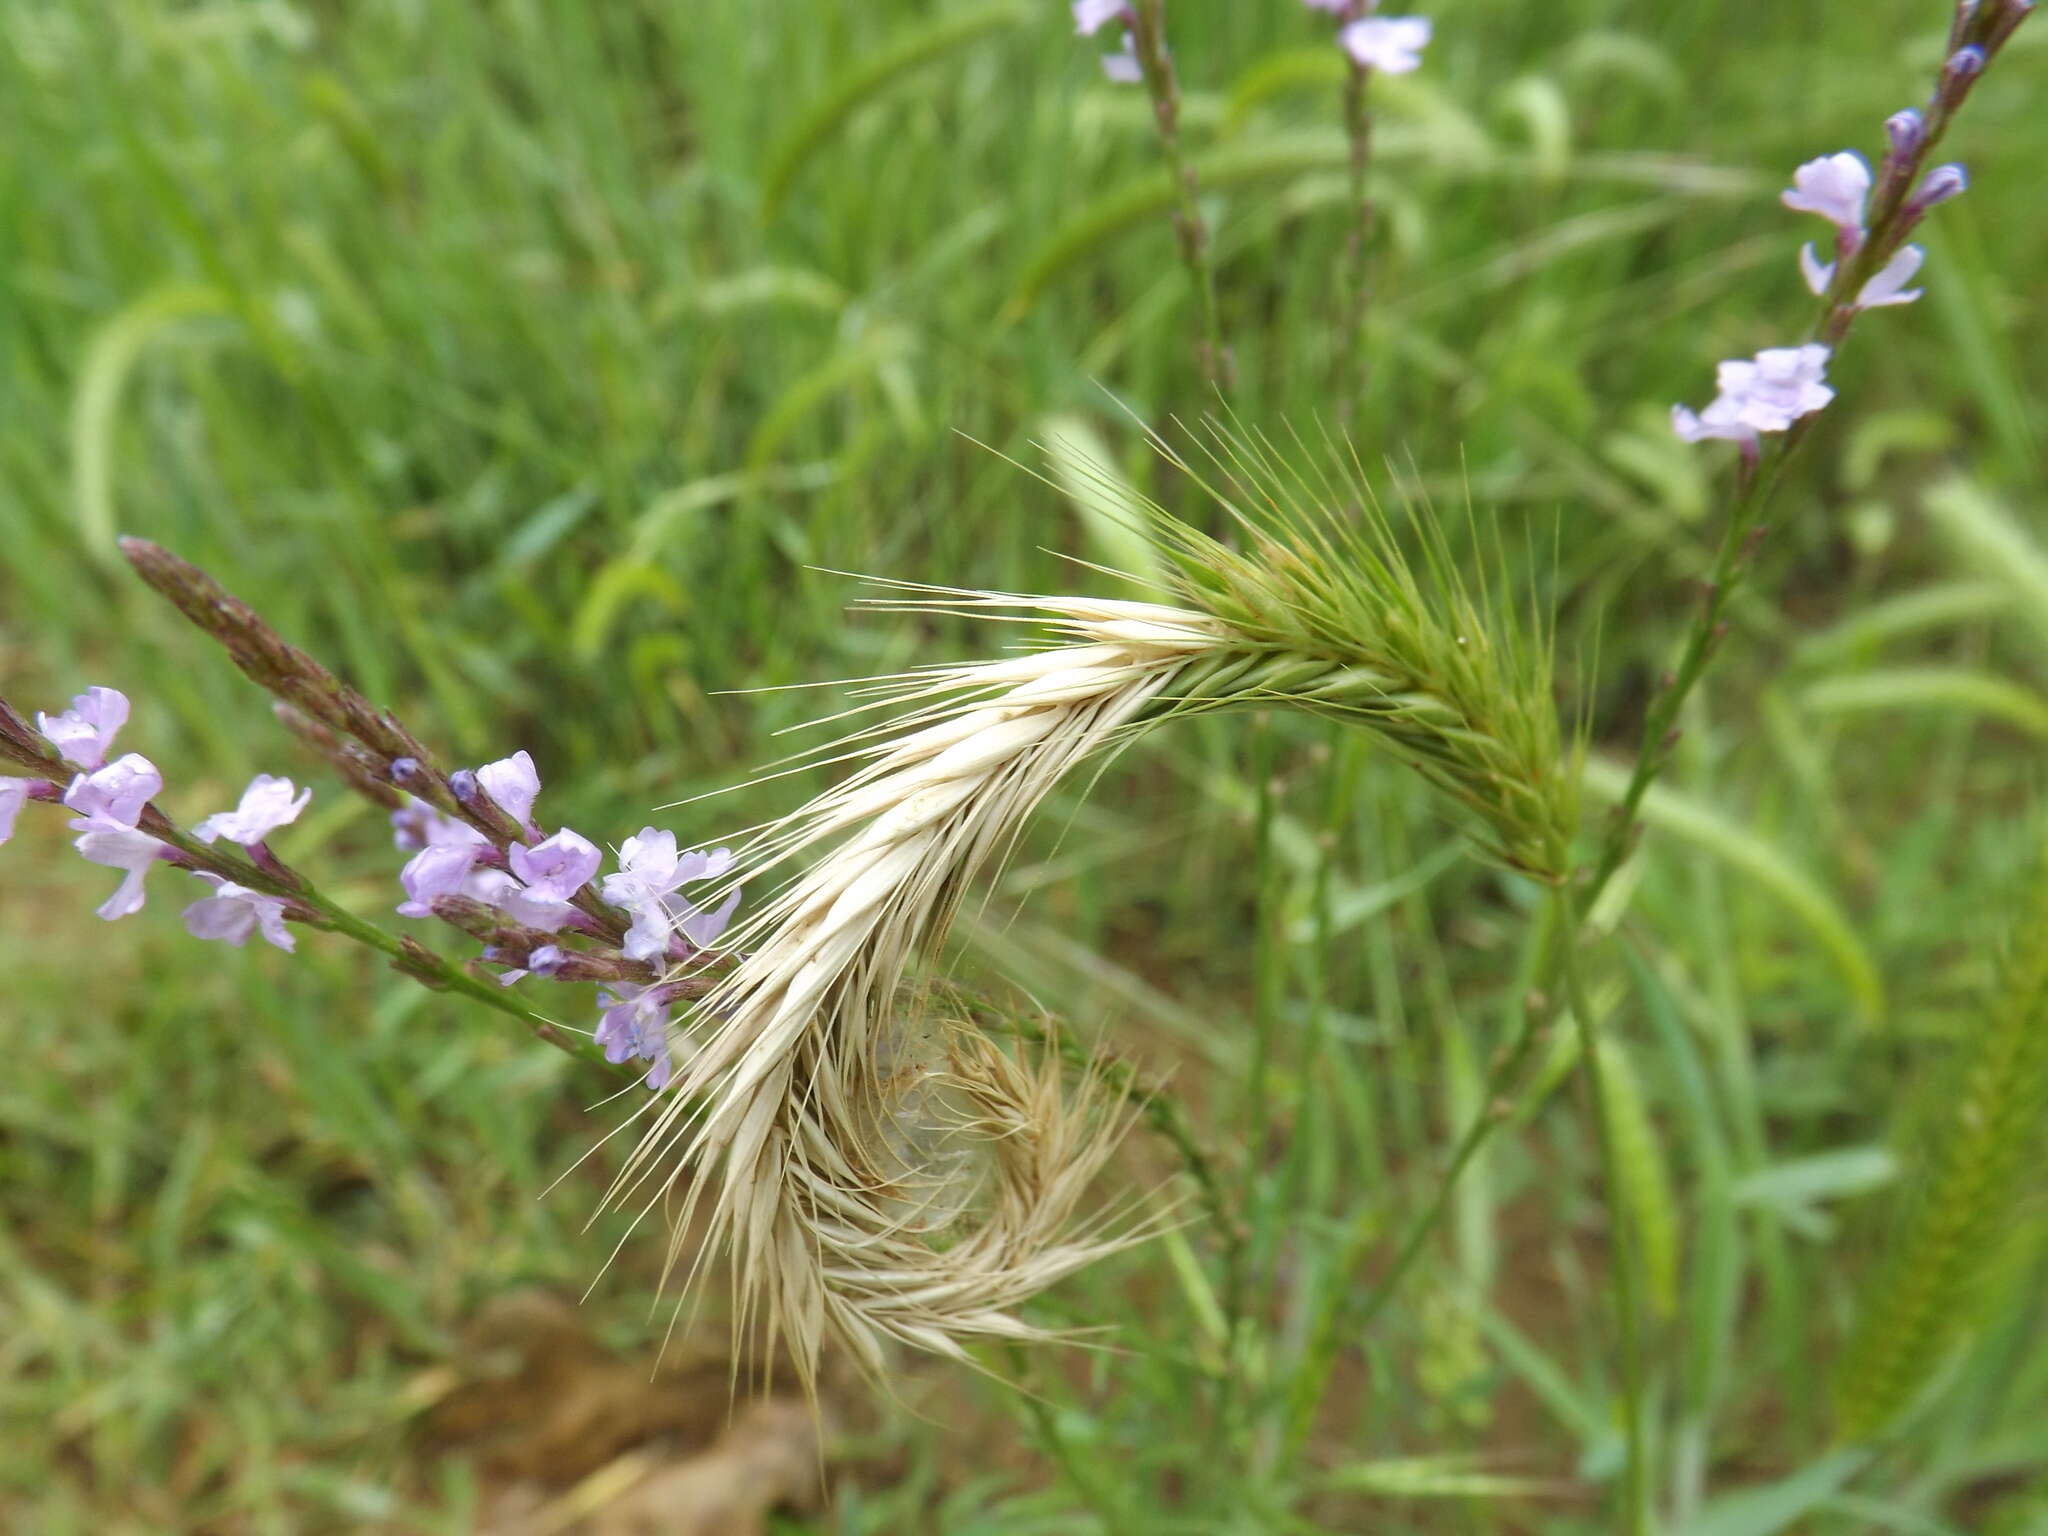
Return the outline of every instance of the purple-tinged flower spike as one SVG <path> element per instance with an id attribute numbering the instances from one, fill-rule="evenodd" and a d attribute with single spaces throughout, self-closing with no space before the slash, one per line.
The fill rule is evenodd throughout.
<path id="1" fill-rule="evenodd" d="M 1358 66 L 1389 74 L 1411 73 L 1420 66 L 1422 51 L 1432 39 L 1432 24 L 1429 19 L 1418 17 L 1369 17 L 1348 23 L 1338 34 L 1338 42 Z"/>
<path id="2" fill-rule="evenodd" d="M 1867 281 L 1854 300 L 1852 307 L 1858 310 L 1907 304 L 1919 299 L 1923 290 L 1905 288 L 1924 262 L 1925 252 L 1920 246 L 1908 245 L 1897 251 L 1885 265 Z M 1809 242 L 1802 247 L 1799 258 L 1801 273 L 1810 291 L 1817 296 L 1824 295 L 1834 279 L 1835 263 L 1821 264 Z"/>
<path id="3" fill-rule="evenodd" d="M 197 939 L 221 941 L 240 948 L 252 934 L 260 933 L 264 940 L 288 954 L 295 950 L 295 938 L 285 926 L 286 901 L 242 886 L 210 872 L 196 870 L 197 877 L 214 886 L 214 894 L 189 905 L 181 914 L 188 932 Z"/>
<path id="4" fill-rule="evenodd" d="M 1861 237 L 1865 199 L 1871 185 L 1871 172 L 1861 156 L 1849 150 L 1806 162 L 1795 170 L 1793 188 L 1780 193 L 1780 200 L 1788 209 L 1815 213 L 1829 220 L 1841 231 Z"/>
<path id="5" fill-rule="evenodd" d="M 292 780 L 260 773 L 247 786 L 236 809 L 208 816 L 193 827 L 192 836 L 199 841 L 211 843 L 223 837 L 246 848 L 262 843 L 272 832 L 296 820 L 310 800 L 311 789 L 296 792 Z"/>
<path id="6" fill-rule="evenodd" d="M 540 787 L 540 780 L 532 758 L 528 752 L 521 750 L 509 757 L 483 766 L 475 771 L 474 780 L 502 811 L 522 827 L 528 825 Z"/>
<path id="7" fill-rule="evenodd" d="M 1823 382 L 1829 348 L 1812 343 L 1796 348 L 1765 349 L 1753 361 L 1729 360 L 1717 366 L 1717 398 L 1697 416 L 1683 405 L 1672 408 L 1673 429 L 1684 441 L 1695 442 L 1708 438 L 1722 438 L 1750 444 L 1759 433 L 1786 431 L 1796 419 L 1825 407 L 1835 393 Z"/>
<path id="8" fill-rule="evenodd" d="M 1078 36 L 1092 36 L 1103 26 L 1114 20 L 1128 17 L 1128 0 L 1072 0 L 1071 9 Z"/>
<path id="9" fill-rule="evenodd" d="M 0 845 L 4 845 L 11 838 L 19 810 L 29 797 L 31 781 L 18 778 L 0 778 Z"/>
<path id="10" fill-rule="evenodd" d="M 408 862 L 400 872 L 400 881 L 409 899 L 395 908 L 400 915 L 415 917 L 433 916 L 432 902 L 437 897 L 465 894 L 464 888 L 482 850 L 482 844 L 449 843 L 428 846 Z"/>
<path id="11" fill-rule="evenodd" d="M 163 778 L 153 764 L 139 754 L 129 753 L 94 771 L 78 775 L 64 792 L 63 803 L 80 814 L 69 823 L 73 830 L 84 832 L 134 829 L 144 807 L 163 787 Z"/>
<path id="12" fill-rule="evenodd" d="M 97 910 L 97 915 L 104 920 L 112 921 L 139 911 L 144 903 L 144 877 L 150 867 L 171 851 L 155 838 L 131 828 L 112 827 L 85 831 L 75 842 L 76 851 L 89 862 L 124 871 L 125 877 L 115 891 Z"/>
<path id="13" fill-rule="evenodd" d="M 74 697 L 71 709 L 59 715 L 37 714 L 39 730 L 69 764 L 87 773 L 101 767 L 118 731 L 130 715 L 130 704 L 126 696 L 115 689 L 95 686 Z"/>

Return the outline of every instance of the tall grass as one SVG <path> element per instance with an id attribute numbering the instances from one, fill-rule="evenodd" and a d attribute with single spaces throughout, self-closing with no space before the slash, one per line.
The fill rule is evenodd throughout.
<path id="1" fill-rule="evenodd" d="M 1121 564 L 1105 520 L 1008 464 L 1078 418 L 1137 490 L 1192 518 L 1199 500 L 1103 392 L 1155 423 L 1208 404 L 1145 105 L 1100 83 L 1055 7 L 799 4 L 129 4 L 7 7 L 0 66 L 13 150 L 0 177 L 0 669 L 9 696 L 46 705 L 90 676 L 149 681 L 137 719 L 200 802 L 290 751 L 228 669 L 116 577 L 109 536 L 140 533 L 199 561 L 465 762 L 530 747 L 569 822 L 617 827 L 768 760 L 809 699 L 754 689 L 980 652 L 955 619 L 847 619 L 850 568 L 1013 592 L 1090 588 L 1070 554 Z M 954 944 L 968 976 L 1001 977 L 1170 1084 L 1234 1193 L 1240 1278 L 1198 1226 L 1074 1276 L 1031 1313 L 1045 1328 L 1117 1326 L 1108 1348 L 1025 1360 L 1029 1400 L 906 1363 L 898 1416 L 838 1446 L 833 1530 L 1596 1530 L 1620 1464 L 1596 1150 L 1571 1103 L 1569 1033 L 1535 1043 L 1521 1113 L 1475 1160 L 1444 1226 L 1364 1333 L 1340 1326 L 1431 1194 L 1543 967 L 1537 884 L 1473 860 L 1427 786 L 1318 721 L 1189 722 L 1165 752 L 1139 743 L 1086 800 L 1063 788 Z M 1750 595 L 1644 821 L 1658 858 L 1624 866 L 1591 920 L 1620 934 L 1628 966 L 1588 976 L 1651 1311 L 1644 1417 L 1670 1530 L 1968 1530 L 2021 1509 L 2048 1455 L 2038 1199 L 2019 1195 L 2012 1240 L 1911 1433 L 1838 1452 L 1827 1373 L 1882 1262 L 1873 1212 L 1919 1172 L 1892 1109 L 1982 1012 L 1986 891 L 2034 857 L 2012 833 L 2037 788 L 2042 387 L 2036 37 L 1970 111 L 1972 189 L 1931 236 L 1944 280 L 1884 340 L 1844 355 L 1865 414 L 1818 430 L 1759 556 L 1783 602 Z M 296 958 L 199 952 L 159 912 L 111 946 L 85 927 L 101 879 L 28 824 L 6 852 L 11 927 L 1 932 L 0 1521 L 38 1530 L 468 1528 L 476 1473 L 416 1452 L 408 1431 L 479 1299 L 522 1279 L 580 1289 L 618 1229 L 579 1230 L 612 1165 L 539 1196 L 613 1121 L 574 1068 L 313 943 Z M 1513 597 L 1558 609 L 1557 655 L 1593 689 L 1561 707 L 1595 722 L 1593 796 L 1686 620 L 1674 596 L 1713 559 L 1702 471 L 1661 420 L 1715 358 L 1779 339 L 1793 245 L 1754 217 L 1787 170 L 1908 101 L 1941 45 L 1921 0 L 1669 7 L 1466 0 L 1443 8 L 1426 72 L 1377 84 L 1374 360 L 1349 425 L 1387 505 L 1429 502 L 1507 551 Z M 1297 6 L 1172 0 L 1172 43 L 1246 419 L 1312 425 L 1335 401 L 1348 201 L 1340 61 Z M 337 892 L 365 913 L 395 901 L 380 826 L 327 793 L 288 841 L 360 872 Z M 643 1344 L 654 1257 L 601 1283 L 590 1316 Z M 804 780 L 699 807 L 704 837 L 787 808 Z M 1166 1155 L 1135 1139 L 1132 1176 L 1165 1184 Z"/>

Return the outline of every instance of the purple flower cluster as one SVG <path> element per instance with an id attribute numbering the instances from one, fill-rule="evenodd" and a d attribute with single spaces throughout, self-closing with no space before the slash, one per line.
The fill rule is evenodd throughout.
<path id="1" fill-rule="evenodd" d="M 1747 462 L 1755 462 L 1760 434 L 1783 432 L 1834 398 L 1824 379 L 1832 349 L 1862 311 L 1912 303 L 1923 291 L 1909 286 L 1925 262 L 1925 251 L 1905 239 L 1930 209 L 1966 190 L 1968 176 L 1959 164 L 1923 167 L 1937 141 L 1990 60 L 2035 8 L 2028 0 L 1966 0 L 1956 8 L 1948 55 L 1926 110 L 1903 109 L 1884 122 L 1887 150 L 1875 176 L 1863 156 L 1849 149 L 1798 165 L 1780 200 L 1786 208 L 1824 218 L 1834 229 L 1832 260 L 1824 260 L 1809 241 L 1798 252 L 1798 268 L 1807 289 L 1826 303 L 1815 339 L 1796 347 L 1765 349 L 1750 360 L 1728 360 L 1717 367 L 1717 397 L 1698 413 L 1681 404 L 1672 406 L 1673 429 L 1687 443 L 1717 437 L 1740 443 Z"/>
<path id="2" fill-rule="evenodd" d="M 296 944 L 284 921 L 294 914 L 287 899 L 249 889 L 212 872 L 190 868 L 187 854 L 140 827 L 151 801 L 164 787 L 163 775 L 147 758 L 133 752 L 108 760 L 115 738 L 131 713 L 128 697 L 112 688 L 92 687 L 74 698 L 70 709 L 58 715 L 37 714 L 37 731 L 59 759 L 77 772 L 61 789 L 51 780 L 0 778 L 0 844 L 10 838 L 21 805 L 30 800 L 53 801 L 71 810 L 76 852 L 90 862 L 122 872 L 122 882 L 96 912 L 105 921 L 132 915 L 144 906 L 146 873 L 159 861 L 182 865 L 214 888 L 212 894 L 184 909 L 185 927 L 196 937 L 242 945 L 253 932 L 289 953 Z M 260 774 L 248 787 L 235 810 L 210 815 L 193 830 L 195 839 L 208 843 L 224 838 L 266 858 L 265 838 L 296 819 L 310 800 L 310 791 L 296 792 L 290 780 Z"/>
<path id="3" fill-rule="evenodd" d="M 546 832 L 533 819 L 542 781 L 531 756 L 525 751 L 442 779 L 422 757 L 386 756 L 375 779 L 359 757 L 343 754 L 359 788 L 390 806 L 393 840 L 410 858 L 399 873 L 403 916 L 441 918 L 484 942 L 481 958 L 507 987 L 528 976 L 601 984 L 595 1040 L 610 1061 L 645 1060 L 650 1089 L 669 1082 L 671 1010 L 711 989 L 704 973 L 740 899 L 735 888 L 702 905 L 682 892 L 731 875 L 735 863 L 730 849 L 684 851 L 673 832 L 648 827 L 623 842 L 614 872 L 599 877 L 605 858 L 597 845 L 569 827 Z M 166 862 L 205 883 L 207 894 L 184 909 L 183 922 L 193 937 L 242 946 L 254 935 L 286 953 L 296 949 L 292 923 L 351 929 L 360 922 L 336 908 L 271 853 L 267 839 L 302 815 L 311 797 L 286 778 L 259 773 L 232 808 L 204 817 L 185 835 L 153 806 L 164 776 L 141 754 L 110 755 L 131 708 L 123 693 L 99 686 L 79 695 L 63 714 L 38 716 L 33 728 L 0 701 L 0 760 L 24 766 L 33 777 L 0 776 L 0 844 L 10 840 L 22 806 L 32 801 L 65 806 L 81 857 L 122 873 L 121 883 L 97 911 L 109 921 L 141 910 L 149 869 Z M 334 754 L 336 741 L 315 731 L 308 738 Z"/>
<path id="4" fill-rule="evenodd" d="M 1432 39 L 1432 21 L 1422 17 L 1380 17 L 1372 14 L 1377 0 L 1303 0 L 1310 9 L 1330 14 L 1341 23 L 1335 39 L 1357 69 L 1389 74 L 1410 73 L 1420 66 L 1422 52 Z"/>
<path id="5" fill-rule="evenodd" d="M 1120 22 L 1123 28 L 1122 46 L 1119 52 L 1102 56 L 1101 65 L 1105 76 L 1114 83 L 1137 84 L 1143 79 L 1142 66 L 1137 55 L 1134 28 L 1136 17 L 1128 0 L 1070 0 L 1077 35 L 1093 36 L 1105 25 L 1113 21 Z"/>
<path id="6" fill-rule="evenodd" d="M 728 925 L 740 897 L 734 889 L 714 908 L 699 907 L 680 888 L 718 879 L 734 869 L 730 849 L 681 852 L 675 833 L 647 827 L 620 845 L 616 869 L 595 886 L 604 857 L 596 845 L 569 827 L 544 835 L 532 818 L 542 784 L 531 756 L 522 750 L 506 759 L 449 775 L 449 787 L 466 809 L 494 808 L 522 828 L 524 839 L 500 846 L 474 827 L 414 798 L 390 815 L 395 844 L 413 855 L 399 875 L 407 899 L 397 909 L 403 916 L 443 918 L 486 940 L 485 958 L 503 968 L 498 979 L 507 986 L 527 977 L 602 982 L 597 1042 L 611 1061 L 649 1060 L 648 1087 L 663 1087 L 672 1069 L 667 1044 L 670 1009 L 689 989 L 661 977 L 672 968 L 697 965 Z M 566 948 L 562 935 L 575 935 L 581 945 Z"/>

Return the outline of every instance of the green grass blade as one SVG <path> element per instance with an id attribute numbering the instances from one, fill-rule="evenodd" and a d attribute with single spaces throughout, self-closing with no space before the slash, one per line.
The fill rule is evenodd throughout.
<path id="1" fill-rule="evenodd" d="M 801 117 L 771 152 L 763 180 L 762 217 L 772 222 L 806 163 L 858 109 L 881 96 L 911 72 L 969 45 L 998 30 L 1023 23 L 1031 13 L 1015 0 L 1003 1 L 948 15 L 899 37 L 837 81 Z"/>
<path id="2" fill-rule="evenodd" d="M 1707 851 L 1775 896 L 1797 917 L 1832 960 L 1864 1018 L 1874 1021 L 1884 1013 L 1884 985 L 1876 962 L 1841 906 L 1812 876 L 1788 860 L 1774 845 L 1690 796 L 1664 786 L 1652 786 L 1640 807 L 1644 823 Z M 1595 798 L 1617 803 L 1628 784 L 1628 771 L 1605 759 L 1587 757 L 1581 783 Z"/>

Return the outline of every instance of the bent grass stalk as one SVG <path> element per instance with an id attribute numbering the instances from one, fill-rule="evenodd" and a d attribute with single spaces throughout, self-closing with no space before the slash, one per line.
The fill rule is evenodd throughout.
<path id="1" fill-rule="evenodd" d="M 1415 569 L 1374 514 L 1346 526 L 1309 512 L 1257 445 L 1231 441 L 1220 460 L 1265 516 L 1231 506 L 1251 547 L 1237 552 L 1152 510 L 1184 606 L 909 588 L 882 607 L 978 614 L 1016 608 L 1043 614 L 1067 644 L 1009 659 L 914 673 L 879 689 L 879 702 L 909 706 L 902 721 L 854 739 L 855 773 L 755 839 L 735 877 L 759 887 L 795 857 L 833 845 L 732 935 L 747 956 L 698 1010 L 675 1092 L 649 1107 L 650 1123 L 606 1200 L 650 1209 L 675 1190 L 681 1209 L 669 1255 L 674 1271 L 693 1215 L 705 1216 L 709 1237 L 687 1273 L 724 1251 L 740 1290 L 739 1315 L 784 1338 L 807 1377 L 828 1334 L 874 1371 L 885 1339 L 957 1355 L 969 1340 L 1035 1337 L 1013 1309 L 1027 1296 L 1144 1230 L 1118 1213 L 1082 1220 L 1079 1198 L 1130 1120 L 1121 1096 L 1096 1072 L 1070 1100 L 1060 1093 L 1057 1059 L 1034 1073 L 968 1030 L 924 1023 L 907 976 L 935 946 L 976 871 L 1007 849 L 1031 810 L 1065 774 L 1154 724 L 1222 708 L 1293 707 L 1362 726 L 1472 813 L 1481 844 L 1494 858 L 1553 883 L 1561 879 L 1577 801 L 1548 686 L 1547 641 L 1529 642 L 1472 598 L 1440 562 Z"/>

